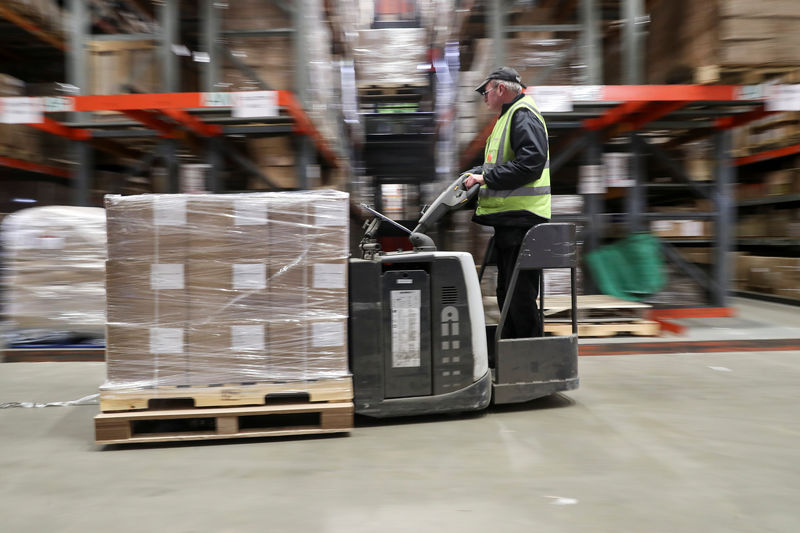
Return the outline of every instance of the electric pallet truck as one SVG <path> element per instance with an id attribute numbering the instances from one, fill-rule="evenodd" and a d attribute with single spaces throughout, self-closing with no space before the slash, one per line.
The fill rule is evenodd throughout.
<path id="1" fill-rule="evenodd" d="M 446 214 L 462 207 L 478 193 L 478 184 L 465 190 L 463 173 L 424 212 L 415 229 L 411 231 L 364 205 L 375 216 L 365 224 L 365 234 L 361 242 L 362 258 L 349 260 L 349 352 L 354 384 L 355 413 L 378 418 L 482 410 L 492 402 L 498 404 L 519 403 L 578 387 L 577 360 L 578 347 L 575 282 L 577 259 L 575 225 L 563 223 L 544 223 L 529 230 L 522 244 L 498 325 L 486 325 L 478 276 L 472 256 L 465 252 L 438 251 L 432 239 L 424 233 Z M 572 335 L 507 340 L 501 336 L 520 270 L 569 268 L 571 272 Z M 383 252 L 376 238 L 381 222 L 391 223 L 409 233 L 413 251 Z M 541 275 L 539 312 L 543 321 L 544 279 Z"/>

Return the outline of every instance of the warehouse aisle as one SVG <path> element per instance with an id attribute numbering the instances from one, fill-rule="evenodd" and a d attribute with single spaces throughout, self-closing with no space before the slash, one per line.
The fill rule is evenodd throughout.
<path id="1" fill-rule="evenodd" d="M 481 415 L 426 418 L 392 422 L 361 420 L 349 437 L 225 441 L 172 445 L 101 447 L 94 445 L 92 419 L 98 406 L 0 409 L 0 510 L 4 531 L 171 531 L 289 531 L 318 532 L 430 531 L 587 532 L 763 531 L 794 532 L 800 528 L 800 468 L 796 443 L 800 435 L 796 388 L 800 377 L 800 352 L 738 353 L 587 357 L 580 360 L 581 389 L 521 406 L 495 408 Z M 0 365 L 0 403 L 15 401 L 53 402 L 77 399 L 95 391 L 105 374 L 102 363 L 21 363 Z"/>

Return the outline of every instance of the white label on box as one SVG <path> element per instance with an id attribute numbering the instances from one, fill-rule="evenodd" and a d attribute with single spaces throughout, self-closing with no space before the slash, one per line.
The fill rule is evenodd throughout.
<path id="1" fill-rule="evenodd" d="M 150 328 L 150 353 L 157 354 L 180 354 L 184 353 L 184 332 L 183 328 L 155 328 Z"/>
<path id="2" fill-rule="evenodd" d="M 318 289 L 344 289 L 346 278 L 345 271 L 346 264 L 315 264 L 313 270 L 313 288 Z"/>
<path id="3" fill-rule="evenodd" d="M 682 222 L 682 227 L 681 236 L 702 236 L 703 225 L 702 221 L 697 221 L 687 220 Z"/>
<path id="4" fill-rule="evenodd" d="M 265 225 L 267 222 L 267 204 L 265 200 L 256 198 L 241 198 L 234 200 L 234 225 Z"/>
<path id="5" fill-rule="evenodd" d="M 420 348 L 420 322 L 421 290 L 392 290 L 390 299 L 391 313 L 392 361 L 392 367 L 396 368 L 409 367 L 419 367 L 421 363 Z"/>
<path id="6" fill-rule="evenodd" d="M 274 117 L 279 115 L 279 111 L 277 101 L 277 91 L 245 91 L 231 93 L 233 107 L 232 116 L 236 118 L 269 117 Z"/>
<path id="7" fill-rule="evenodd" d="M 532 96 L 540 112 L 570 112 L 573 110 L 572 99 L 572 86 L 537 86 L 528 91 Z"/>
<path id="8" fill-rule="evenodd" d="M 43 113 L 44 109 L 43 101 L 41 98 L 27 97 L 4 97 L 0 99 L 0 123 L 17 124 L 40 123 L 44 122 L 44 117 Z"/>
<path id="9" fill-rule="evenodd" d="M 231 347 L 233 351 L 259 351 L 263 352 L 265 349 L 265 343 L 264 326 L 256 325 L 237 325 L 231 327 Z"/>
<path id="10" fill-rule="evenodd" d="M 344 346 L 345 342 L 345 329 L 343 320 L 335 322 L 318 322 L 312 323 L 312 347 L 337 347 Z"/>
<path id="11" fill-rule="evenodd" d="M 635 183 L 630 174 L 630 154 L 626 153 L 621 153 L 614 152 L 603 154 L 603 158 L 606 186 L 609 187 L 632 187 Z"/>
<path id="12" fill-rule="evenodd" d="M 601 194 L 605 193 L 606 189 L 602 174 L 602 165 L 582 165 L 580 168 L 579 194 Z"/>
<path id="13" fill-rule="evenodd" d="M 176 196 L 154 196 L 153 208 L 154 224 L 158 226 L 179 226 L 186 225 L 186 197 Z"/>
<path id="14" fill-rule="evenodd" d="M 69 112 L 74 111 L 74 98 L 70 97 L 43 97 L 43 104 L 45 112 Z"/>
<path id="15" fill-rule="evenodd" d="M 184 264 L 151 264 L 150 283 L 151 290 L 180 290 L 184 289 Z"/>
<path id="16" fill-rule="evenodd" d="M 768 99 L 765 106 L 767 111 L 800 111 L 800 84 L 795 84 L 791 85 L 774 85 L 766 88 Z"/>
<path id="17" fill-rule="evenodd" d="M 315 225 L 320 226 L 344 226 L 348 219 L 347 207 L 345 203 L 329 204 L 317 205 L 315 208 Z"/>
<path id="18" fill-rule="evenodd" d="M 254 290 L 266 289 L 266 265 L 262 263 L 254 264 L 233 264 L 233 289 Z"/>
<path id="19" fill-rule="evenodd" d="M 664 220 L 651 221 L 651 229 L 655 232 L 659 233 L 668 232 L 672 230 L 672 221 Z"/>

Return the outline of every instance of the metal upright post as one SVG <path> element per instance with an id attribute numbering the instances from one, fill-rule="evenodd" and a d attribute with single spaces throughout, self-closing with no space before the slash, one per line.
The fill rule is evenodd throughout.
<path id="1" fill-rule="evenodd" d="M 600 16 L 596 0 L 582 0 L 580 11 L 581 20 L 583 27 L 583 38 L 581 55 L 586 69 L 586 76 L 585 83 L 591 85 L 599 85 L 603 83 L 603 67 L 602 40 L 600 30 Z"/>
<path id="2" fill-rule="evenodd" d="M 307 44 L 306 9 L 308 4 L 307 0 L 296 0 L 293 4 L 293 10 L 292 14 L 294 27 L 293 38 L 293 46 L 295 58 L 294 87 L 294 92 L 303 109 L 308 110 L 309 99 L 308 95 Z M 314 150 L 310 138 L 306 135 L 302 135 L 297 138 L 297 186 L 301 189 L 308 189 L 308 175 L 307 168 L 314 155 Z"/>
<path id="3" fill-rule="evenodd" d="M 74 87 L 75 94 L 89 94 L 89 89 L 85 43 L 89 32 L 89 23 L 90 19 L 87 7 L 87 0 L 70 0 L 71 22 L 71 29 L 69 37 L 70 46 L 67 56 L 67 82 Z M 89 205 L 89 189 L 93 176 L 92 167 L 92 148 L 87 141 L 73 141 L 73 149 L 77 164 L 77 167 L 72 179 L 72 201 L 74 205 L 85 206 Z M 88 114 L 84 112 L 75 112 L 70 114 L 72 122 L 83 122 Z"/>
<path id="4" fill-rule="evenodd" d="M 168 1 L 160 4 L 159 13 L 161 32 L 161 62 L 162 84 L 161 88 L 162 92 L 178 92 L 180 84 L 178 56 L 173 52 L 173 46 L 178 40 L 178 2 Z M 177 159 L 177 142 L 173 139 L 166 139 L 161 142 L 160 149 L 166 164 L 168 193 L 180 193 L 179 165 Z"/>
<path id="5" fill-rule="evenodd" d="M 730 160 L 731 134 L 730 130 L 722 130 L 715 135 L 715 185 L 714 198 L 716 206 L 714 255 L 713 270 L 713 276 L 716 283 L 712 285 L 712 304 L 718 307 L 726 307 L 728 300 L 728 292 L 730 284 L 730 269 L 728 261 L 728 257 L 732 247 L 732 240 L 733 232 L 731 226 L 735 218 L 735 206 L 732 200 L 732 189 L 735 178 L 735 169 Z"/>
<path id="6" fill-rule="evenodd" d="M 180 84 L 178 56 L 173 52 L 173 46 L 178 40 L 178 2 L 172 1 L 162 2 L 159 9 L 161 32 L 161 68 L 162 92 L 178 92 Z"/>
<path id="7" fill-rule="evenodd" d="M 632 85 L 642 84 L 644 80 L 643 69 L 644 32 L 643 28 L 644 20 L 644 11 L 643 0 L 623 0 L 623 10 L 622 17 L 624 21 L 622 57 L 623 61 L 624 83 Z"/>
<path id="8" fill-rule="evenodd" d="M 490 0 L 489 4 L 490 12 L 489 16 L 490 22 L 490 35 L 493 40 L 494 46 L 496 67 L 504 65 L 506 60 L 505 53 L 505 30 L 506 4 L 505 0 Z"/>
<path id="9" fill-rule="evenodd" d="M 601 214 L 603 203 L 603 194 L 594 190 L 583 196 L 585 203 L 585 212 L 587 219 L 588 231 L 585 232 L 584 241 L 585 251 L 595 250 L 599 245 L 599 236 L 603 234 L 604 229 Z M 600 136 L 598 132 L 593 132 L 589 134 L 590 140 L 584 155 L 585 159 L 585 164 L 595 169 L 598 173 L 602 171 L 602 147 L 600 143 Z M 593 188 L 598 185 L 594 183 Z M 599 175 L 594 177 L 599 179 Z"/>
<path id="10" fill-rule="evenodd" d="M 636 132 L 630 132 L 629 137 L 630 163 L 630 172 L 633 183 L 629 189 L 626 199 L 627 223 L 629 232 L 633 233 L 638 232 L 643 230 L 643 218 L 646 207 L 646 201 L 644 194 L 642 152 L 640 143 L 642 142 Z"/>
<path id="11" fill-rule="evenodd" d="M 202 70 L 202 87 L 204 92 L 212 92 L 216 90 L 219 79 L 220 61 L 217 45 L 220 29 L 219 10 L 216 6 L 215 0 L 202 0 L 201 15 L 203 40 L 202 45 L 208 55 L 208 62 Z"/>

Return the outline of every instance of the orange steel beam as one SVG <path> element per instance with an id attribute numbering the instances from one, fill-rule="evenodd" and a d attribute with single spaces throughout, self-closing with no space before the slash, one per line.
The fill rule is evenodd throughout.
<path id="1" fill-rule="evenodd" d="M 312 140 L 319 151 L 332 167 L 338 167 L 338 157 L 329 147 L 297 101 L 293 94 L 288 91 L 278 91 L 278 105 L 285 107 L 294 120 L 295 128 L 296 133 L 308 135 Z"/>
<path id="2" fill-rule="evenodd" d="M 737 158 L 733 161 L 737 166 L 749 164 L 776 158 L 800 153 L 800 144 L 796 144 L 747 156 Z"/>
<path id="3" fill-rule="evenodd" d="M 651 103 L 648 101 L 628 101 L 610 109 L 602 116 L 595 118 L 584 120 L 584 126 L 588 129 L 594 131 L 601 130 L 612 125 L 620 123 L 628 116 L 640 111 L 648 106 Z"/>
<path id="4" fill-rule="evenodd" d="M 658 101 L 683 101 L 687 102 L 696 101 L 721 101 L 740 100 L 739 86 L 733 85 L 607 85 L 602 87 L 600 100 L 609 101 L 645 101 L 649 102 Z"/>
<path id="5" fill-rule="evenodd" d="M 71 174 L 67 170 L 31 162 L 0 156 L 0 165 L 27 171 L 51 175 L 64 178 L 72 178 Z"/>
<path id="6" fill-rule="evenodd" d="M 41 29 L 26 17 L 17 13 L 9 8 L 0 5 L 0 16 L 30 33 L 45 42 L 65 52 L 68 48 L 64 41 L 52 34 Z"/>
<path id="7" fill-rule="evenodd" d="M 767 111 L 764 105 L 762 105 L 755 109 L 733 116 L 722 117 L 715 120 L 714 125 L 715 128 L 720 130 L 733 128 L 775 113 L 774 111 Z"/>
<path id="8" fill-rule="evenodd" d="M 152 94 L 91 95 L 72 97 L 74 104 L 74 111 L 92 111 L 109 110 L 114 111 L 160 109 L 183 109 L 204 107 L 202 100 L 202 93 L 155 93 Z"/>
<path id="9" fill-rule="evenodd" d="M 653 104 L 653 106 L 631 122 L 630 126 L 632 130 L 638 130 L 647 124 L 656 120 L 664 116 L 685 106 L 688 102 L 682 101 L 676 102 L 658 102 Z"/>
<path id="10" fill-rule="evenodd" d="M 123 113 L 133 119 L 155 130 L 165 137 L 170 138 L 175 138 L 175 127 L 159 118 L 155 113 L 143 110 L 129 110 L 122 110 Z"/>
<path id="11" fill-rule="evenodd" d="M 215 137 L 221 135 L 224 130 L 219 125 L 207 124 L 183 110 L 179 109 L 162 109 L 161 112 L 166 115 L 187 127 L 195 133 L 204 137 Z"/>
<path id="12" fill-rule="evenodd" d="M 676 308 L 650 309 L 647 314 L 649 318 L 653 320 L 664 319 L 703 318 L 730 317 L 736 316 L 735 309 L 727 307 L 711 307 L 707 308 Z"/>
<path id="13" fill-rule="evenodd" d="M 70 128 L 48 117 L 44 117 L 44 121 L 41 123 L 31 123 L 27 125 L 46 132 L 73 140 L 80 141 L 91 139 L 91 131 L 84 129 Z"/>

